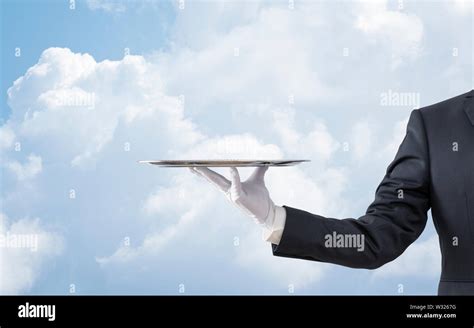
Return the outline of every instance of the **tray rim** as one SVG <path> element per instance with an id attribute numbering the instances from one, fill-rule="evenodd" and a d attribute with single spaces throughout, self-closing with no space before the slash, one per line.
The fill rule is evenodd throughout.
<path id="1" fill-rule="evenodd" d="M 272 166 L 292 166 L 311 161 L 312 160 L 306 159 L 282 159 L 278 160 L 274 159 L 268 160 L 270 159 L 248 159 L 244 160 L 226 159 L 212 160 L 192 159 L 187 160 L 142 160 L 136 161 L 141 164 L 146 164 L 155 165 L 159 167 L 221 167 L 249 167 Z"/>

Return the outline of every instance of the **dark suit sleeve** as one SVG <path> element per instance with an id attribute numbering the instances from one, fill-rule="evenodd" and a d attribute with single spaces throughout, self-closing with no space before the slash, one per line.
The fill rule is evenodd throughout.
<path id="1" fill-rule="evenodd" d="M 407 132 L 395 158 L 388 168 L 385 176 L 377 189 L 374 202 L 369 206 L 365 215 L 357 219 L 341 219 L 328 218 L 313 214 L 297 209 L 285 206 L 287 215 L 282 237 L 278 245 L 272 245 L 273 255 L 333 263 L 350 267 L 373 269 L 393 260 L 405 251 L 407 247 L 418 238 L 426 224 L 428 211 L 430 207 L 429 190 L 430 181 L 429 164 L 429 153 L 422 116 L 418 110 L 414 110 L 411 114 L 407 128 Z M 365 241 L 363 251 L 354 247 L 350 248 L 326 247 L 326 236 L 334 233 L 348 235 L 363 235 Z"/>

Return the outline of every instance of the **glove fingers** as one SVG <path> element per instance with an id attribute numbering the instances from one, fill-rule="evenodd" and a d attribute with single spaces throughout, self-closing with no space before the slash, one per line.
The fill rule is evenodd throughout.
<path id="1" fill-rule="evenodd" d="M 195 167 L 194 167 L 189 167 L 189 169 L 188 167 L 189 171 L 195 175 L 200 176 L 198 177 L 202 177 L 202 176 L 198 171 L 197 172 Z"/>
<path id="2" fill-rule="evenodd" d="M 249 180 L 261 182 L 265 181 L 264 180 L 265 174 L 268 169 L 268 166 L 262 166 L 256 168 L 248 179 Z"/>
<path id="3" fill-rule="evenodd" d="M 200 175 L 213 184 L 219 189 L 224 192 L 228 191 L 231 185 L 231 182 L 223 176 L 212 170 L 206 167 L 193 167 L 194 172 L 195 172 Z"/>
<path id="4" fill-rule="evenodd" d="M 243 194 L 242 193 L 242 187 L 238 170 L 234 167 L 230 167 L 231 184 L 230 191 L 232 197 L 238 197 Z"/>

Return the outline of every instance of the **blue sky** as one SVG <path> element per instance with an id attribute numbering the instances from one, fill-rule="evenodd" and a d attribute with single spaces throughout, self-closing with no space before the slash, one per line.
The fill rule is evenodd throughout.
<path id="1" fill-rule="evenodd" d="M 6 90 L 16 78 L 22 75 L 30 67 L 36 63 L 43 50 L 52 47 L 66 47 L 75 52 L 88 52 L 98 61 L 106 59 L 116 60 L 123 57 L 125 48 L 129 48 L 132 54 L 143 54 L 167 47 L 167 32 L 174 19 L 175 15 L 171 2 L 163 1 L 156 2 L 153 6 L 147 6 L 143 8 L 136 4 L 137 15 L 131 15 L 120 12 L 112 13 L 101 10 L 91 10 L 85 1 L 78 1 L 74 3 L 75 10 L 70 10 L 70 1 L 46 0 L 39 1 L 19 0 L 6 0 L 1 2 L 2 14 L 2 44 L 3 48 L 2 59 L 2 90 Z M 9 111 L 8 105 L 1 113 L 2 122 L 8 117 Z M 15 57 L 15 51 L 17 47 L 21 48 L 21 57 Z M 6 101 L 5 91 L 1 100 Z"/>
<path id="2" fill-rule="evenodd" d="M 299 294 L 435 294 L 441 266 L 436 236 L 431 221 L 422 236 L 400 258 L 376 271 L 347 269 L 339 266 L 273 257 L 257 226 L 233 207 L 217 191 L 184 170 L 162 170 L 136 164 L 136 160 L 154 158 L 309 158 L 313 162 L 298 167 L 269 170 L 267 184 L 275 202 L 338 218 L 361 216 L 370 203 L 377 185 L 403 137 L 407 118 L 414 107 L 429 105 L 472 89 L 472 4 L 467 1 L 404 1 L 401 9 L 398 1 L 298 1 L 294 3 L 283 1 L 184 2 L 172 1 L 76 1 L 72 11 L 69 1 L 2 1 L 2 109 L 0 119 L 1 190 L 0 233 L 38 235 L 38 250 L 1 248 L 0 294 L 69 294 L 73 285 L 76 294 L 178 294 L 183 286 L 185 294 L 287 294 L 290 289 Z M 409 102 L 397 103 L 393 96 L 413 96 Z M 15 47 L 21 48 L 21 57 L 15 57 Z"/>

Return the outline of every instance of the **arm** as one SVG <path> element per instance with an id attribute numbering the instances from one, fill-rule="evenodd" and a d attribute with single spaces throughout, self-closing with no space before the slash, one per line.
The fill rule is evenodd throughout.
<path id="1" fill-rule="evenodd" d="M 376 191 L 375 200 L 369 207 L 365 215 L 357 219 L 340 219 L 327 218 L 290 207 L 275 206 L 264 183 L 264 176 L 267 168 L 257 168 L 247 181 L 241 182 L 238 172 L 235 168 L 231 168 L 231 181 L 207 168 L 191 168 L 192 172 L 208 180 L 224 193 L 230 201 L 261 224 L 265 232 L 264 238 L 272 243 L 273 255 L 333 263 L 356 268 L 376 268 L 398 257 L 423 232 L 427 219 L 427 212 L 430 207 L 429 190 L 430 181 L 429 164 L 429 153 L 422 116 L 416 109 L 410 117 L 406 135 L 393 162 L 389 166 L 385 176 Z M 334 235 L 363 237 L 363 247 L 335 247 L 327 244 L 327 236 Z"/>
<path id="2" fill-rule="evenodd" d="M 429 191 L 429 157 L 423 120 L 419 110 L 414 110 L 410 118 L 405 138 L 400 147 L 394 160 L 389 166 L 385 176 L 376 191 L 375 200 L 369 207 L 365 215 L 357 219 L 339 219 L 327 218 L 289 207 L 285 207 L 286 213 L 285 218 L 280 218 L 276 227 L 272 229 L 276 235 L 276 239 L 268 238 L 274 241 L 278 241 L 278 236 L 281 235 L 278 245 L 272 244 L 273 255 L 334 263 L 350 267 L 373 269 L 393 260 L 401 254 L 412 242 L 416 240 L 423 230 L 427 220 L 427 212 L 430 206 Z M 345 235 L 357 235 L 364 236 L 364 247 L 363 251 L 353 248 L 326 247 L 327 236 L 335 233 Z"/>

